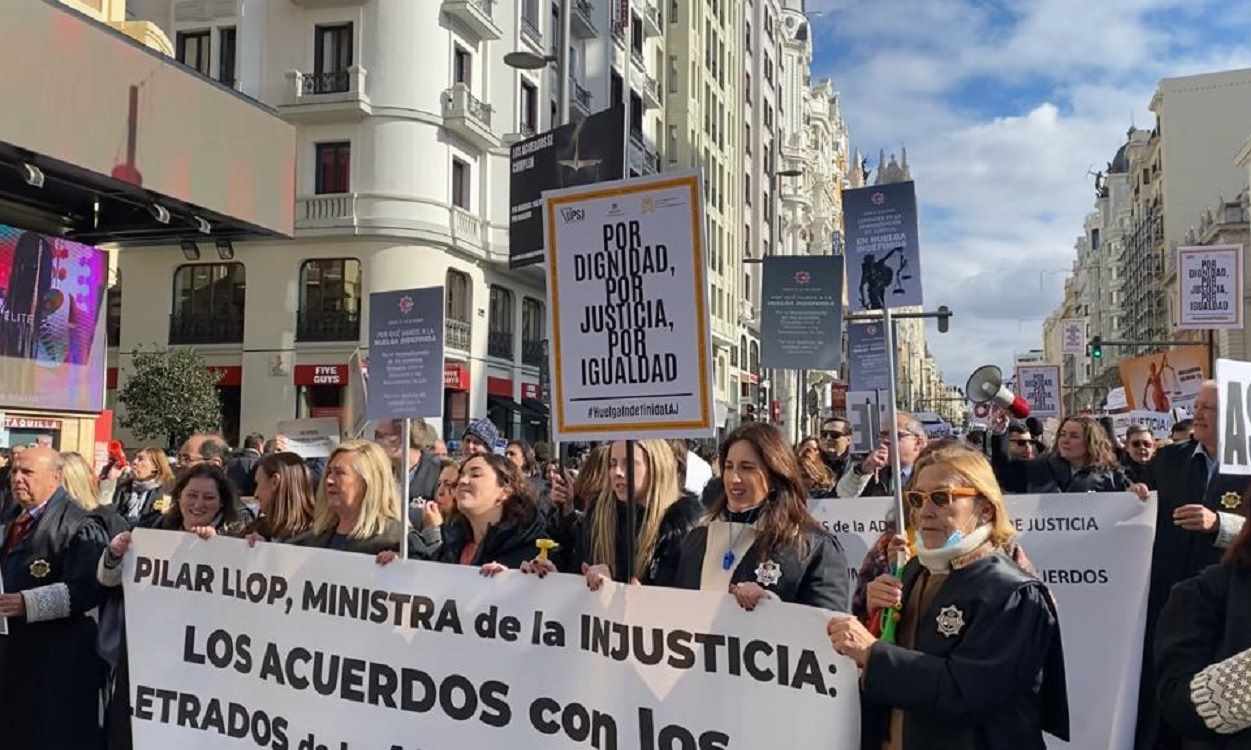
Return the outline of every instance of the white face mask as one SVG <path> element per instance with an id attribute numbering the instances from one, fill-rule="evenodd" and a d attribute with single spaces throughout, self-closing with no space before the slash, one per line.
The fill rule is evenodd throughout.
<path id="1" fill-rule="evenodd" d="M 942 547 L 935 549 L 926 548 L 922 537 L 918 551 L 918 558 L 922 564 L 933 573 L 944 573 L 950 571 L 952 561 L 969 554 L 980 547 L 989 539 L 992 526 L 987 523 L 977 527 L 974 531 L 966 535 L 958 531 L 950 535 Z"/>

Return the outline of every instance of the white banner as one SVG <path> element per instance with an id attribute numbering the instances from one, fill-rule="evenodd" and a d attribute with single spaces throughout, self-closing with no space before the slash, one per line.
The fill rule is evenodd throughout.
<path id="1" fill-rule="evenodd" d="M 381 569 L 369 555 L 268 544 L 249 549 L 242 541 L 223 538 L 204 541 L 185 533 L 139 530 L 125 562 L 125 603 L 135 750 L 218 748 L 229 746 L 298 750 L 435 750 L 453 748 L 700 750 L 779 747 L 819 750 L 856 750 L 859 746 L 859 700 L 856 665 L 833 652 L 826 636 L 828 611 L 773 601 L 747 613 L 727 594 L 608 584 L 591 594 L 581 577 L 558 575 L 542 580 L 511 570 L 486 580 L 475 567 L 400 561 Z"/>
<path id="2" fill-rule="evenodd" d="M 1054 417 L 1059 418 L 1062 414 L 1061 387 L 1061 368 L 1057 365 L 1031 365 L 1016 367 L 1016 392 L 1029 403 L 1031 415 L 1040 418 Z"/>
<path id="3" fill-rule="evenodd" d="M 1072 732 L 1071 745 L 1047 736 L 1048 747 L 1125 750 L 1133 746 L 1146 603 L 1156 514 L 1155 499 L 1143 503 L 1130 493 L 1017 495 L 1006 497 L 1008 510 L 1019 532 L 1017 540 L 1056 599 L 1061 622 Z M 882 519 L 894 503 L 891 498 L 813 500 L 813 515 L 842 542 L 855 583 L 856 570 L 886 527 Z"/>
<path id="4" fill-rule="evenodd" d="M 287 450 L 305 459 L 329 457 L 340 442 L 340 423 L 338 417 L 321 417 L 280 421 L 277 425 L 277 432 L 286 438 Z"/>
<path id="5" fill-rule="evenodd" d="M 712 394 L 712 362 L 704 220 L 698 171 L 689 170 L 663 176 L 544 192 L 548 306 L 555 440 L 602 440 L 659 437 L 711 438 L 717 425 Z"/>
<path id="6" fill-rule="evenodd" d="M 1061 321 L 1062 354 L 1070 354 L 1082 356 L 1087 355 L 1087 343 L 1086 336 L 1087 322 L 1085 318 L 1065 319 Z"/>
<path id="7" fill-rule="evenodd" d="M 1111 415 L 1117 436 L 1124 439 L 1128 428 L 1134 425 L 1144 425 L 1150 429 L 1155 438 L 1168 438 L 1175 421 L 1172 414 L 1168 414 L 1142 410 L 1135 410 Z"/>
<path id="8" fill-rule="evenodd" d="M 1179 320 L 1175 330 L 1241 329 L 1243 325 L 1243 274 L 1242 265 L 1243 249 L 1241 245 L 1214 245 L 1210 246 L 1177 248 L 1178 302 Z"/>
<path id="9" fill-rule="evenodd" d="M 1216 363 L 1216 377 L 1219 395 L 1219 407 L 1218 436 L 1221 474 L 1251 475 L 1251 390 L 1251 363 L 1219 358 Z"/>

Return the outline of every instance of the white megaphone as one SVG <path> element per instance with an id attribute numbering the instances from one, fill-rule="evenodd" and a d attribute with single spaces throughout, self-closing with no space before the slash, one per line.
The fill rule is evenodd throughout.
<path id="1" fill-rule="evenodd" d="M 969 400 L 975 404 L 994 402 L 1006 409 L 1017 419 L 1023 419 L 1029 416 L 1030 408 L 1025 399 L 1009 390 L 1003 383 L 1002 371 L 996 365 L 985 365 L 977 369 L 970 377 L 966 385 L 966 394 Z"/>

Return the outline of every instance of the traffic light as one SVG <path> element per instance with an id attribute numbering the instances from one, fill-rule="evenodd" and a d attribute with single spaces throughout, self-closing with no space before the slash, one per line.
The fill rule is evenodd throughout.
<path id="1" fill-rule="evenodd" d="M 1091 339 L 1089 346 L 1092 359 L 1098 360 L 1102 359 L 1103 354 L 1102 345 L 1102 340 L 1101 336 L 1096 336 Z"/>
<path id="2" fill-rule="evenodd" d="M 941 333 L 946 333 L 949 329 L 949 323 L 951 312 L 948 306 L 944 305 L 938 307 L 938 331 Z"/>

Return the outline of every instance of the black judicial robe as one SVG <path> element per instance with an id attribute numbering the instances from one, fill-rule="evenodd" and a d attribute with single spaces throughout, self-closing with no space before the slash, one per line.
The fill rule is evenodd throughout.
<path id="1" fill-rule="evenodd" d="M 105 528 L 99 517 L 76 506 L 62 488 L 57 490 L 25 539 L 12 550 L 0 551 L 0 566 L 6 594 L 42 589 L 37 608 L 57 616 L 33 623 L 21 618 L 8 618 L 9 636 L 0 636 L 0 746 L 7 748 L 39 748 L 43 750 L 80 750 L 100 747 L 103 739 L 98 720 L 98 692 L 104 683 L 106 668 L 96 651 L 96 624 L 86 613 L 100 604 L 104 593 L 96 581 L 96 564 L 107 543 Z M 47 575 L 36 576 L 43 568 L 47 564 Z M 39 616 L 28 609 L 28 617 Z"/>
<path id="2" fill-rule="evenodd" d="M 880 641 L 872 646 L 862 681 L 862 747 L 880 750 L 888 725 L 890 708 L 904 710 L 904 750 L 1044 750 L 1043 731 L 1067 741 L 1069 734 L 1068 701 L 1059 620 L 1048 589 L 998 552 L 949 573 L 926 612 L 920 614 L 913 650 Z M 914 558 L 903 571 L 903 600 L 907 602 L 924 569 Z M 940 632 L 940 613 L 949 630 L 958 630 L 951 636 Z M 962 625 L 952 629 L 952 615 L 958 611 Z"/>

